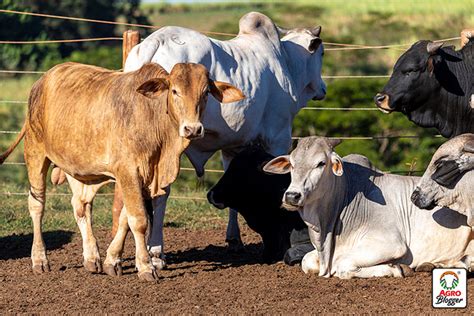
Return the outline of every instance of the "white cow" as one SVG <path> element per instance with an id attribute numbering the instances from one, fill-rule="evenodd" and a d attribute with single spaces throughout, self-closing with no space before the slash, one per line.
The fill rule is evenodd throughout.
<path id="1" fill-rule="evenodd" d="M 230 104 L 221 104 L 210 99 L 203 115 L 203 123 L 205 127 L 205 138 L 192 142 L 186 153 L 196 170 L 198 176 L 203 176 L 205 163 L 216 151 L 221 150 L 225 169 L 232 158 L 244 145 L 257 138 L 264 141 L 269 152 L 275 156 L 287 153 L 291 144 L 292 121 L 296 114 L 311 99 L 319 100 L 325 97 L 326 87 L 321 77 L 321 71 L 323 50 L 319 27 L 310 29 L 302 28 L 284 31 L 285 35 L 280 41 L 279 32 L 272 20 L 261 13 L 253 12 L 245 15 L 240 19 L 238 36 L 228 41 L 221 41 L 209 38 L 195 31 L 180 27 L 164 27 L 152 34 L 132 49 L 126 61 L 124 71 L 136 70 L 148 62 L 157 62 L 167 70 L 179 62 L 188 62 L 201 63 L 209 69 L 211 78 L 228 82 L 240 88 L 246 96 L 245 100 Z M 158 266 L 163 263 L 158 259 L 162 251 L 162 226 L 167 196 L 154 201 L 154 219 L 152 235 L 149 241 L 150 253 Z M 227 242 L 241 245 L 236 213 L 231 210 L 227 232 Z"/>
<path id="2" fill-rule="evenodd" d="M 288 210 L 298 210 L 307 225 L 311 241 L 316 249 L 305 255 L 301 264 L 304 272 L 326 277 L 334 275 L 341 278 L 389 276 L 402 277 L 406 271 L 429 265 L 440 267 L 458 267 L 470 269 L 473 256 L 471 227 L 467 225 L 466 217 L 453 210 L 445 208 L 438 208 L 431 212 L 419 209 L 410 200 L 410 196 L 420 177 L 415 177 L 386 174 L 373 167 L 366 157 L 358 155 L 349 155 L 342 160 L 332 149 L 340 142 L 316 137 L 308 137 L 300 141 L 296 149 L 289 155 L 277 157 L 264 166 L 264 171 L 272 173 L 291 173 L 291 183 L 284 195 L 283 204 Z"/>

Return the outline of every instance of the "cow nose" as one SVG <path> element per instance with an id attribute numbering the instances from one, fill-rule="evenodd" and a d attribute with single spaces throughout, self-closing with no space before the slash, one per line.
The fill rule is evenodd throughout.
<path id="1" fill-rule="evenodd" d="M 420 188 L 416 187 L 411 196 L 411 200 L 417 207 L 422 209 L 431 210 L 435 207 L 436 207 L 435 201 L 433 199 L 427 198 L 426 194 L 422 194 Z"/>
<path id="2" fill-rule="evenodd" d="M 379 105 L 386 99 L 386 95 L 384 94 L 382 94 L 378 93 L 374 98 L 375 103 L 378 105 Z"/>
<path id="3" fill-rule="evenodd" d="M 223 203 L 216 201 L 215 196 L 215 194 L 213 190 L 212 189 L 208 192 L 207 197 L 208 201 L 217 208 L 220 209 L 224 209 L 226 207 Z"/>
<path id="4" fill-rule="evenodd" d="M 290 191 L 285 193 L 285 202 L 291 205 L 298 205 L 299 202 L 302 196 L 301 193 L 297 192 L 294 192 Z"/>
<path id="5" fill-rule="evenodd" d="M 189 139 L 202 138 L 204 135 L 204 129 L 202 124 L 200 123 L 196 123 L 194 124 L 187 124 L 183 126 L 183 135 L 184 137 Z"/>
<path id="6" fill-rule="evenodd" d="M 418 206 L 418 204 L 417 203 L 420 195 L 420 191 L 418 187 L 416 187 L 411 196 L 411 200 L 414 204 Z"/>

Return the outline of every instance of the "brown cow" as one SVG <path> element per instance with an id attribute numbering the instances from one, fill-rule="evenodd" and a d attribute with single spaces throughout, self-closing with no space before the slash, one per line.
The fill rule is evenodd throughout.
<path id="1" fill-rule="evenodd" d="M 92 233 L 91 224 L 92 201 L 98 189 L 106 183 L 116 180 L 122 188 L 126 211 L 121 217 L 121 226 L 117 235 L 109 246 L 103 270 L 110 275 L 120 274 L 120 257 L 123 247 L 123 241 L 129 224 L 136 242 L 136 265 L 139 278 L 149 281 L 156 280 L 156 274 L 146 249 L 145 234 L 148 225 L 143 198 L 155 197 L 164 194 L 163 189 L 175 180 L 179 170 L 180 156 L 191 140 L 203 136 L 205 130 L 199 120 L 206 104 L 208 91 L 221 102 L 233 102 L 243 98 L 241 91 L 228 84 L 211 80 L 205 67 L 198 64 L 176 64 L 169 74 L 158 64 L 147 64 L 137 71 L 126 73 L 110 71 L 102 68 L 74 63 L 65 63 L 52 68 L 35 83 L 30 94 L 27 118 L 18 138 L 0 158 L 1 164 L 25 136 L 24 152 L 30 185 L 28 205 L 33 222 L 34 234 L 31 257 L 35 274 L 50 270 L 42 235 L 41 226 L 45 200 L 46 176 L 49 165 L 53 163 L 66 172 L 73 194 L 72 202 L 75 216 L 83 238 L 84 266 L 88 271 L 101 272 L 100 259 L 96 240 Z"/>

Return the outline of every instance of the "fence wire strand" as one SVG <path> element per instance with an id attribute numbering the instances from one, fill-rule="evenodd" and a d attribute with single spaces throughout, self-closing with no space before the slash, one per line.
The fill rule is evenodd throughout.
<path id="1" fill-rule="evenodd" d="M 95 19 L 81 18 L 58 15 L 47 14 L 12 10 L 0 9 L 0 13 L 4 13 L 15 14 L 58 19 L 78 21 L 84 22 L 105 24 L 118 25 L 133 27 L 153 29 L 158 29 L 162 27 L 158 26 L 141 24 L 101 20 Z M 413 45 L 411 44 L 378 45 L 378 46 L 355 44 L 338 43 L 330 42 L 323 42 L 324 44 L 338 46 L 342 46 L 339 48 L 327 48 L 326 50 L 332 51 L 341 50 L 373 49 L 377 49 L 398 48 Z M 238 36 L 238 34 L 221 32 L 207 31 L 198 31 L 205 34 L 229 36 L 233 37 Z M 460 35 L 459 37 L 454 37 L 443 39 L 436 40 L 433 42 L 441 42 L 461 39 Z"/>

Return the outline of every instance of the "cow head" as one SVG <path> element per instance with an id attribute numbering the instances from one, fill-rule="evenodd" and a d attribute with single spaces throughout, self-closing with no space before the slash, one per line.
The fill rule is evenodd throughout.
<path id="1" fill-rule="evenodd" d="M 191 139 L 200 138 L 204 136 L 204 127 L 200 121 L 206 105 L 208 94 L 211 93 L 219 102 L 224 103 L 233 102 L 241 100 L 245 97 L 241 91 L 235 87 L 227 83 L 216 81 L 209 78 L 209 72 L 203 65 L 190 63 L 179 63 L 174 66 L 169 74 L 163 78 L 155 78 L 147 81 L 140 86 L 136 91 L 150 98 L 159 98 L 162 94 L 167 93 L 167 111 L 174 120 L 178 122 L 179 126 L 179 136 Z"/>
<path id="2" fill-rule="evenodd" d="M 402 55 L 395 64 L 391 77 L 381 92 L 377 94 L 374 98 L 376 104 L 383 112 L 388 113 L 395 111 L 401 112 L 410 116 L 410 114 L 428 101 L 442 87 L 450 92 L 458 94 L 462 93 L 456 79 L 452 73 L 447 69 L 446 61 L 457 61 L 461 60 L 460 55 L 455 51 L 450 48 L 442 49 L 443 42 L 434 42 L 423 40 L 416 43 L 404 53 Z M 445 79 L 449 77 L 449 81 Z"/>
<path id="3" fill-rule="evenodd" d="M 290 60 L 290 64 L 299 65 L 293 68 L 299 73 L 292 74 L 295 80 L 302 91 L 301 101 L 305 104 L 309 99 L 320 100 L 324 98 L 326 94 L 326 85 L 321 76 L 322 62 L 324 52 L 324 48 L 320 37 L 321 31 L 321 25 L 313 28 L 306 28 L 286 29 L 278 28 L 279 32 L 283 36 L 281 40 Z"/>
<path id="4" fill-rule="evenodd" d="M 343 172 L 343 166 L 342 159 L 332 149 L 342 141 L 321 137 L 306 137 L 299 141 L 295 150 L 289 155 L 281 156 L 274 159 L 265 165 L 264 171 L 271 173 L 280 174 L 291 172 L 291 183 L 284 195 L 283 200 L 283 206 L 289 210 L 301 210 L 307 202 L 313 201 L 317 196 L 317 192 L 319 188 L 332 187 L 336 177 L 342 176 Z"/>
<path id="5" fill-rule="evenodd" d="M 472 190 L 474 183 L 474 172 L 469 170 L 474 169 L 474 134 L 463 134 L 452 139 L 441 145 L 434 155 L 428 167 L 419 182 L 411 197 L 412 202 L 420 208 L 427 209 L 431 209 L 437 206 L 447 207 L 467 216 L 469 225 L 474 227 L 474 197 Z"/>

